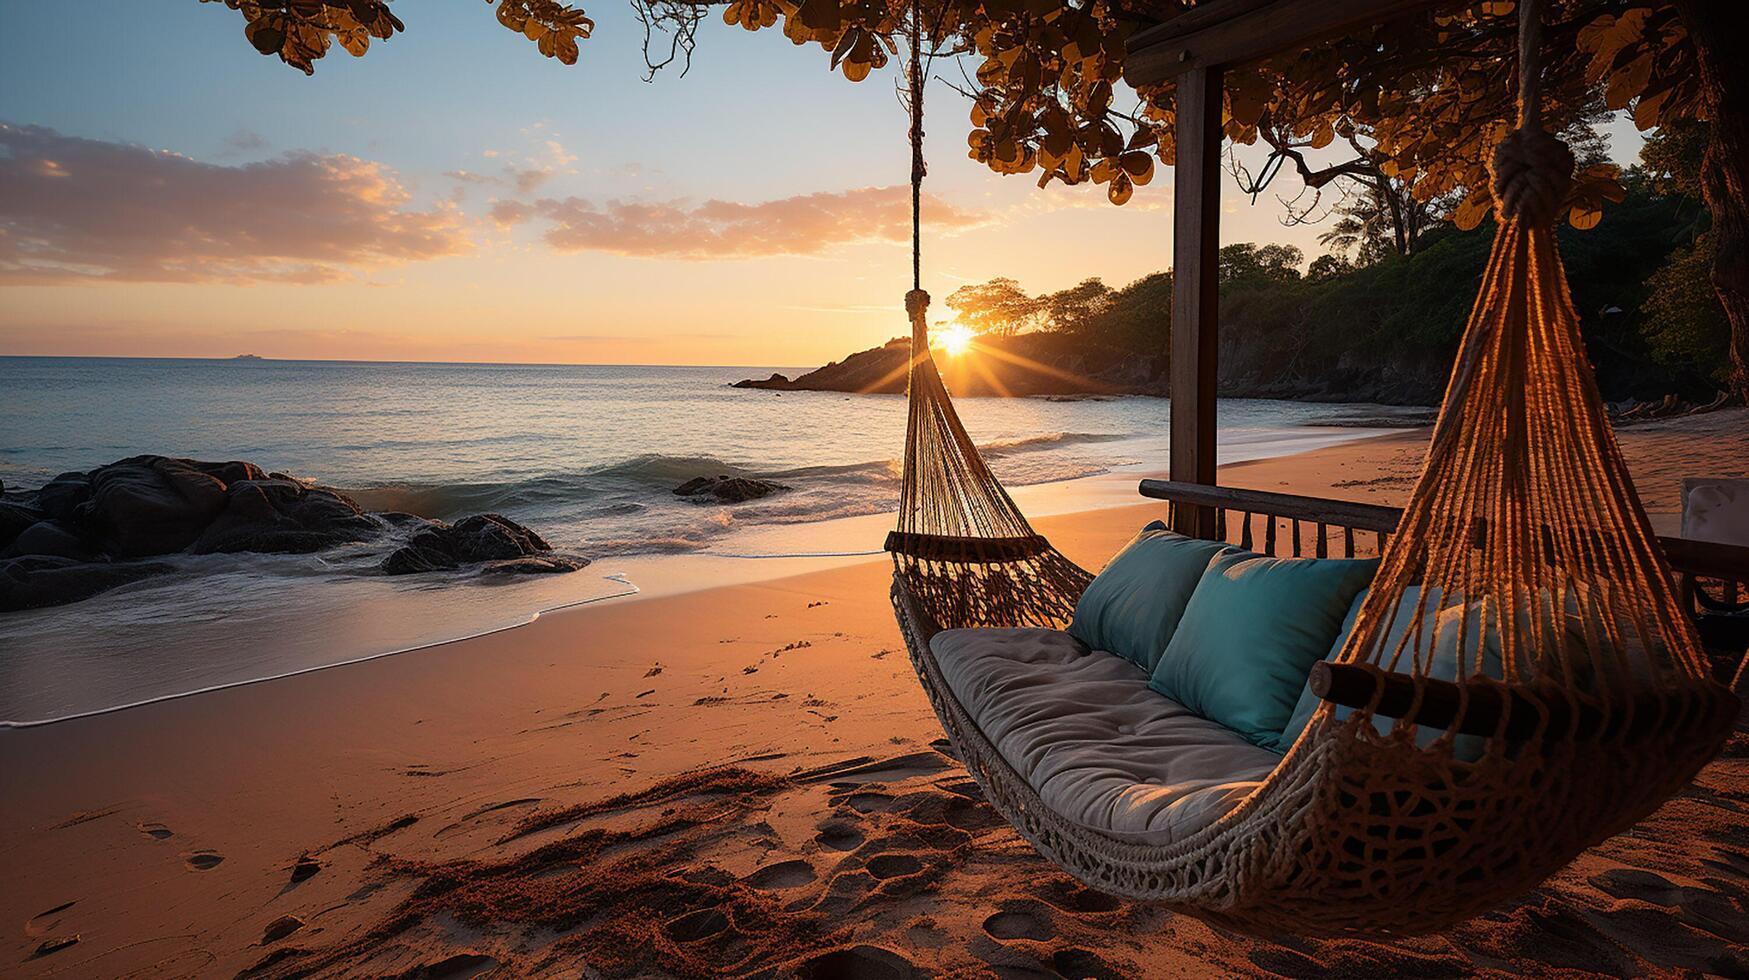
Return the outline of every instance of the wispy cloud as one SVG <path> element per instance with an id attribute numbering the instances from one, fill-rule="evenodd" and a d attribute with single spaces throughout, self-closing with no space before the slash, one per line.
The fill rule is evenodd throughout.
<path id="1" fill-rule="evenodd" d="M 323 282 L 346 278 L 362 269 L 462 253 L 471 247 L 461 214 L 450 205 L 411 209 L 409 192 L 386 166 L 352 156 L 290 153 L 265 161 L 238 166 L 219 165 L 137 145 L 66 136 L 48 128 L 0 123 L 0 282 L 43 283 L 105 280 L 182 282 L 239 281 Z"/>
<path id="2" fill-rule="evenodd" d="M 490 211 L 492 220 L 505 227 L 531 222 L 545 223 L 544 240 L 560 252 L 599 251 L 625 255 L 695 260 L 817 254 L 838 245 L 867 241 L 905 241 L 910 236 L 909 188 L 893 186 L 808 194 L 756 203 L 709 200 L 695 205 L 684 202 L 611 201 L 598 205 L 577 197 L 531 201 L 499 200 Z M 960 230 L 985 223 L 990 217 L 984 212 L 960 208 L 930 196 L 926 206 L 932 230 Z"/>
<path id="3" fill-rule="evenodd" d="M 269 144 L 265 138 L 255 131 L 247 129 L 238 129 L 224 139 L 218 155 L 222 158 L 251 155 L 258 153 L 269 148 Z"/>
<path id="4" fill-rule="evenodd" d="M 505 162 L 499 174 L 483 174 L 475 171 L 461 170 L 447 171 L 445 175 L 464 184 L 493 184 L 507 186 L 523 195 L 532 194 L 556 175 L 577 173 L 578 156 L 567 148 L 545 122 L 538 122 L 521 130 L 531 142 L 529 150 L 520 156 L 521 163 Z M 511 154 L 497 149 L 486 149 L 482 155 L 488 159 L 503 159 Z"/>

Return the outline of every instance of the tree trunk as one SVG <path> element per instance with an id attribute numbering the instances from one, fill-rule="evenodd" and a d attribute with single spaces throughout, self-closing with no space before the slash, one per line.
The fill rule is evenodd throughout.
<path id="1" fill-rule="evenodd" d="M 1410 251 L 1410 243 L 1405 233 L 1404 217 L 1395 189 L 1390 182 L 1390 178 L 1380 175 L 1378 187 L 1380 196 L 1387 205 L 1391 220 L 1396 251 L 1400 256 L 1407 256 Z"/>
<path id="2" fill-rule="evenodd" d="M 1730 323 L 1728 392 L 1739 402 L 1749 402 L 1749 61 L 1733 48 L 1749 29 L 1749 5 L 1729 0 L 1676 0 L 1677 9 L 1696 51 L 1704 106 L 1711 125 L 1711 135 L 1702 164 L 1702 191 L 1711 214 L 1716 253 L 1712 273 L 1712 282 Z"/>

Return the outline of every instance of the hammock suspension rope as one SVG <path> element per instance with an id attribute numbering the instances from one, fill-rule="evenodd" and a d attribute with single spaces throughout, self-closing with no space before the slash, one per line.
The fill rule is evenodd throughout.
<path id="1" fill-rule="evenodd" d="M 1411 935 L 1444 928 L 1531 888 L 1589 847 L 1633 825 L 1683 787 L 1720 749 L 1737 721 L 1739 701 L 1715 681 L 1629 479 L 1586 356 L 1552 228 L 1570 186 L 1573 156 L 1542 124 L 1540 97 L 1541 0 L 1522 0 L 1519 16 L 1519 113 L 1490 165 L 1498 228 L 1481 288 L 1465 330 L 1424 465 L 1343 648 L 1329 666 L 1380 681 L 1370 703 L 1341 712 L 1327 699 L 1269 777 L 1215 822 L 1166 843 L 1107 833 L 1056 813 L 984 733 L 947 684 L 930 642 L 944 628 L 1065 626 L 1091 577 L 1035 533 L 969 439 L 931 357 L 921 270 L 923 15 L 912 4 L 909 80 L 914 281 L 904 303 L 912 328 L 907 432 L 899 514 L 886 546 L 894 561 L 893 605 L 914 666 L 948 735 L 989 801 L 1044 856 L 1099 890 L 1162 904 L 1239 930 L 1310 935 Z M 1426 690 L 1457 687 L 1457 718 L 1430 742 L 1412 719 Z M 1488 735 L 1465 735 L 1470 752 L 1457 750 L 1465 713 L 1480 701 L 1509 706 Z M 1377 711 L 1386 681 L 1414 686 L 1411 710 L 1390 718 Z M 1441 658 L 1457 669 L 1433 677 Z"/>

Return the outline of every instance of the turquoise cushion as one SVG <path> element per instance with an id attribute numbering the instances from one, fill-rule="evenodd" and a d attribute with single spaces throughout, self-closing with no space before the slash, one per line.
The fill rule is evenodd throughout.
<path id="1" fill-rule="evenodd" d="M 1236 549 L 1222 543 L 1188 537 L 1169 531 L 1163 523 L 1156 521 L 1146 526 L 1095 578 L 1078 601 L 1068 632 L 1091 648 L 1111 652 L 1151 671 L 1176 629 L 1189 600 L 1211 558 Z"/>
<path id="2" fill-rule="evenodd" d="M 1259 745 L 1272 748 L 1279 742 L 1312 666 L 1329 652 L 1356 594 L 1367 586 L 1378 566 L 1377 560 L 1272 558 L 1241 552 L 1214 557 L 1198 583 L 1180 623 L 1150 679 L 1150 686 L 1202 716 L 1226 726 Z"/>
<path id="3" fill-rule="evenodd" d="M 1449 681 L 1460 680 L 1460 667 L 1466 677 L 1476 672 L 1476 648 L 1481 647 L 1481 672 L 1497 679 L 1503 677 L 1497 612 L 1487 600 L 1440 609 L 1440 590 L 1430 589 L 1428 608 L 1422 613 L 1419 647 L 1424 661 L 1430 655 L 1426 676 Z M 1384 642 L 1385 660 L 1402 644 L 1403 651 L 1395 669 L 1409 673 L 1414 662 L 1416 643 L 1404 644 L 1420 600 L 1420 588 L 1412 587 L 1405 590 Z M 1272 747 L 1284 752 L 1298 739 L 1322 701 L 1306 685 L 1279 740 Z M 1344 648 L 1367 593 L 1363 591 L 1354 601 L 1339 635 L 1325 659 L 1332 659 Z M 1486 741 L 1475 736 L 1457 736 L 1453 751 L 1460 760 L 1473 761 L 1481 756 Z M 1443 733 L 1440 729 L 1416 726 L 1415 740 L 1418 745 L 1428 746 Z M 1395 718 L 1374 716 L 1373 725 L 1382 734 L 1388 734 L 1396 724 Z M 1466 656 L 1459 657 L 1459 616 L 1469 619 L 1463 630 Z M 1352 715 L 1355 709 L 1338 705 L 1334 717 L 1342 720 Z"/>

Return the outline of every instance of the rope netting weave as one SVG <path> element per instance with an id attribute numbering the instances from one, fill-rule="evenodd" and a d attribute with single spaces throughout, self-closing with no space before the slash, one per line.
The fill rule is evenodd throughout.
<path id="1" fill-rule="evenodd" d="M 1587 360 L 1553 233 L 1574 165 L 1568 148 L 1542 130 L 1536 106 L 1537 0 L 1520 3 L 1521 119 L 1493 162 L 1499 228 L 1422 472 L 1337 664 L 1378 681 L 1370 703 L 1351 711 L 1326 701 L 1275 770 L 1230 812 L 1187 838 L 1157 841 L 1104 833 L 1054 811 L 994 744 L 948 686 L 929 641 L 943 627 L 1061 625 L 1090 578 L 1032 530 L 966 436 L 928 351 L 927 295 L 916 281 L 906 303 L 912 326 L 909 417 L 900 516 L 887 545 L 895 559 L 894 607 L 910 656 L 937 715 L 991 804 L 1045 857 L 1089 885 L 1258 934 L 1395 936 L 1435 931 L 1525 892 L 1590 847 L 1650 814 L 1718 753 L 1740 714 L 1736 697 L 1714 681 L 1627 473 Z M 922 175 L 918 26 L 913 22 L 911 85 L 914 208 Z M 1431 691 L 1448 698 L 1455 688 L 1458 709 L 1431 737 L 1413 721 Z M 1378 710 L 1387 687 L 1408 682 L 1415 696 L 1394 722 Z"/>
<path id="2" fill-rule="evenodd" d="M 1605 413 L 1567 286 L 1553 226 L 1564 205 L 1574 161 L 1567 147 L 1539 125 L 1536 66 L 1540 32 L 1532 3 L 1522 9 L 1520 124 L 1499 146 L 1492 167 L 1498 231 L 1450 380 L 1425 465 L 1339 662 L 1370 664 L 1423 679 L 1438 664 L 1446 679 L 1483 678 L 1532 689 L 1531 702 L 1565 699 L 1600 709 L 1603 727 L 1627 729 L 1636 694 L 1665 690 L 1678 698 L 1711 683 L 1710 668 L 1634 489 Z"/>
<path id="3" fill-rule="evenodd" d="M 920 6 L 912 7 L 907 91 L 912 155 L 913 287 L 905 299 L 911 327 L 911 351 L 908 373 L 909 407 L 899 513 L 886 547 L 894 555 L 895 571 L 938 623 L 946 627 L 1065 625 L 1091 575 L 1064 557 L 1035 532 L 979 454 L 959 418 L 930 352 L 927 315 L 930 296 L 921 287 L 921 187 L 925 172 L 922 142 L 924 63 Z"/>

